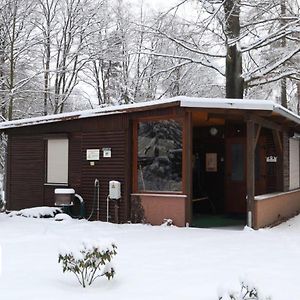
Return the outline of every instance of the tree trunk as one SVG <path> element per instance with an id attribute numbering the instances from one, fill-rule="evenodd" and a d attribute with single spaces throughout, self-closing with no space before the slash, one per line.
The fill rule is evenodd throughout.
<path id="1" fill-rule="evenodd" d="M 10 55 L 9 62 L 10 63 L 9 70 L 9 97 L 8 110 L 8 114 L 7 118 L 8 120 L 12 120 L 13 119 L 13 115 L 14 95 L 14 89 L 15 69 L 15 59 L 14 55 L 15 53 L 16 23 L 16 17 L 17 11 L 16 2 L 14 7 L 12 21 L 12 36 L 10 44 L 10 52 L 9 57 Z"/>
<path id="2" fill-rule="evenodd" d="M 281 85 L 281 105 L 286 108 L 287 108 L 288 105 L 287 100 L 287 78 L 282 78 L 280 83 Z"/>
<path id="3" fill-rule="evenodd" d="M 242 76 L 242 54 L 239 49 L 238 40 L 240 36 L 240 0 L 226 0 L 223 4 L 225 15 L 225 23 L 226 45 L 227 49 L 226 58 L 226 98 L 243 98 L 244 90 L 244 84 Z"/>
<path id="4" fill-rule="evenodd" d="M 45 43 L 44 47 L 45 53 L 45 63 L 44 84 L 44 95 L 43 114 L 46 115 L 48 114 L 48 103 L 50 92 L 50 70 L 51 50 L 51 10 L 47 2 L 47 9 L 45 12 L 46 22 Z"/>
<path id="5" fill-rule="evenodd" d="M 5 57 L 4 59 L 5 51 L 5 35 L 4 30 L 1 30 L 2 28 L 2 24 L 0 24 L 1 28 L 0 26 L 0 85 L 1 93 L 0 92 L 1 98 L 1 113 L 4 118 L 6 118 L 6 105 L 5 92 L 4 92 L 6 88 L 5 83 L 5 76 L 4 72 L 5 64 Z"/>
<path id="6" fill-rule="evenodd" d="M 298 115 L 300 115 L 300 82 L 297 82 L 297 100 L 298 98 L 297 109 Z"/>
<path id="7" fill-rule="evenodd" d="M 49 74 L 51 54 L 50 43 L 50 31 L 48 31 L 49 34 L 46 39 L 45 52 L 46 59 L 45 64 L 44 83 L 44 109 L 43 114 L 46 115 L 48 114 L 48 101 L 50 92 L 49 75 L 51 74 Z M 47 28 L 50 29 L 50 27 Z"/>
<path id="8" fill-rule="evenodd" d="M 281 102 L 282 106 L 287 108 L 288 107 L 287 98 L 287 78 L 282 78 L 281 81 Z M 284 18 L 286 17 L 286 0 L 281 0 L 280 4 L 281 16 L 281 26 L 284 27 L 286 22 Z M 283 49 L 286 47 L 286 38 L 284 35 L 281 40 L 281 45 Z M 284 67 L 284 64 L 283 65 Z"/>

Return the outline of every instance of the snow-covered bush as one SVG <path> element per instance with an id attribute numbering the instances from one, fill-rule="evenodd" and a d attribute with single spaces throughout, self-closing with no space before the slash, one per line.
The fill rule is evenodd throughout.
<path id="1" fill-rule="evenodd" d="M 257 288 L 253 286 L 251 286 L 242 281 L 241 283 L 241 287 L 240 291 L 236 292 L 229 292 L 227 295 L 219 297 L 219 300 L 271 300 L 271 298 L 269 297 L 265 298 L 261 296 L 258 292 Z"/>
<path id="2" fill-rule="evenodd" d="M 173 224 L 173 220 L 171 219 L 164 219 L 162 225 L 163 226 L 172 226 Z"/>
<path id="3" fill-rule="evenodd" d="M 51 207 L 43 206 L 41 207 L 37 207 L 22 209 L 18 211 L 12 211 L 7 215 L 11 216 L 9 217 L 20 216 L 28 218 L 51 218 L 55 217 L 56 214 L 62 213 L 62 209 L 57 207 Z"/>
<path id="4" fill-rule="evenodd" d="M 118 253 L 116 252 L 117 246 L 113 243 L 111 243 L 104 245 L 98 242 L 83 242 L 78 248 L 74 250 L 70 249 L 66 250 L 60 252 L 58 262 L 62 264 L 63 272 L 67 272 L 66 271 L 74 273 L 77 278 L 79 283 L 84 287 L 93 283 L 97 277 L 105 276 L 109 280 L 115 276 L 115 270 L 111 264 L 112 257 Z"/>

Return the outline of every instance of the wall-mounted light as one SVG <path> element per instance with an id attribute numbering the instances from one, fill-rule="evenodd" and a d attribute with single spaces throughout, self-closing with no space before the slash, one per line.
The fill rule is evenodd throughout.
<path id="1" fill-rule="evenodd" d="M 211 127 L 209 131 L 212 136 L 216 136 L 218 132 L 218 129 L 214 127 Z"/>

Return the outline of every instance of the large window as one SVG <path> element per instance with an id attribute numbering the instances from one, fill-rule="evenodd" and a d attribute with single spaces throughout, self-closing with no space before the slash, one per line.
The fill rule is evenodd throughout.
<path id="1" fill-rule="evenodd" d="M 137 164 L 138 170 L 138 187 L 139 191 L 182 191 L 182 126 L 178 121 L 172 120 L 165 120 L 163 121 L 158 121 L 140 122 L 138 128 L 138 160 Z"/>
<path id="2" fill-rule="evenodd" d="M 64 184 L 68 184 L 68 139 L 62 138 L 60 139 L 49 139 L 47 142 L 47 183 Z"/>

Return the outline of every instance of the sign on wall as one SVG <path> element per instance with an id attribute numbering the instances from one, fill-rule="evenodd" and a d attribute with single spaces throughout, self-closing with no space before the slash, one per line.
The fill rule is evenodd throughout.
<path id="1" fill-rule="evenodd" d="M 217 153 L 206 153 L 206 172 L 217 172 Z"/>
<path id="2" fill-rule="evenodd" d="M 99 160 L 100 158 L 100 150 L 98 149 L 87 149 L 86 152 L 86 159 L 90 161 L 92 161 Z"/>
<path id="3" fill-rule="evenodd" d="M 103 157 L 106 158 L 110 158 L 111 156 L 111 148 L 102 148 L 103 153 Z"/>

